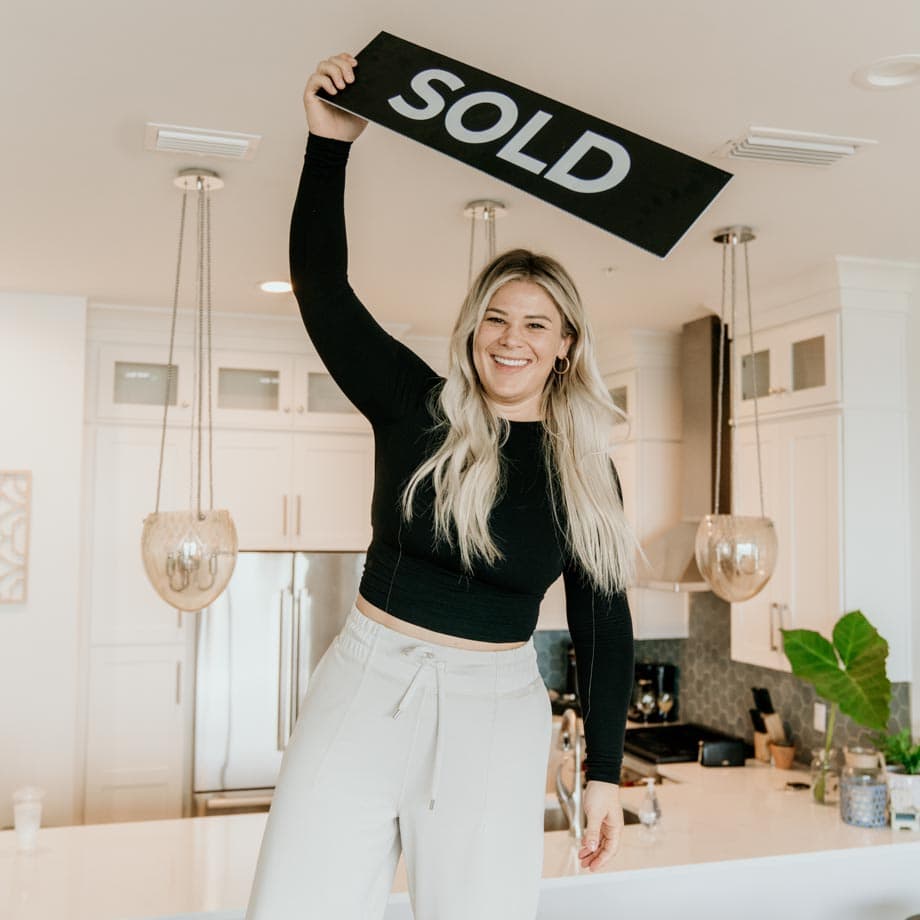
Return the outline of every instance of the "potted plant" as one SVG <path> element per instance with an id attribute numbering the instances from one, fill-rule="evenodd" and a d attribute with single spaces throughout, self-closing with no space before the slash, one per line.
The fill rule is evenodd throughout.
<path id="1" fill-rule="evenodd" d="M 920 812 L 920 742 L 912 744 L 910 731 L 907 727 L 899 732 L 892 734 L 880 734 L 874 737 L 873 741 L 883 753 L 889 771 L 888 782 L 890 788 L 893 826 L 903 826 L 920 830 L 920 822 L 917 817 Z"/>
<path id="2" fill-rule="evenodd" d="M 817 773 L 813 786 L 813 795 L 816 801 L 823 803 L 829 801 L 827 779 L 834 728 L 838 709 L 858 724 L 881 733 L 886 731 L 890 713 L 891 688 L 886 671 L 888 644 L 859 609 L 842 616 L 833 627 L 832 642 L 816 631 L 806 629 L 782 630 L 784 651 L 796 676 L 812 684 L 817 694 L 831 704 L 825 737 L 824 768 Z"/>
<path id="3" fill-rule="evenodd" d="M 895 734 L 879 734 L 873 737 L 873 742 L 884 754 L 888 768 L 895 768 L 894 771 L 909 775 L 920 775 L 920 742 L 912 745 L 911 741 L 910 730 L 906 728 Z"/>

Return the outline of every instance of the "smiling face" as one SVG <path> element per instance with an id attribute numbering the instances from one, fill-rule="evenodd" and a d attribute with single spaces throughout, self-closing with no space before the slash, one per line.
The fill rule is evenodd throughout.
<path id="1" fill-rule="evenodd" d="M 540 421 L 541 395 L 556 358 L 565 356 L 572 341 L 571 336 L 563 335 L 563 321 L 560 311 L 551 297 L 538 283 L 525 280 L 513 280 L 503 285 L 493 296 L 476 331 L 473 342 L 473 361 L 486 397 L 499 417 L 517 421 Z"/>

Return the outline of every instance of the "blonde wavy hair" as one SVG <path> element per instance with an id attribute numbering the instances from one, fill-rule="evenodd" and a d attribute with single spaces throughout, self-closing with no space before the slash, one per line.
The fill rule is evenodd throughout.
<path id="1" fill-rule="evenodd" d="M 567 374 L 550 373 L 542 394 L 543 443 L 554 518 L 565 536 L 566 550 L 578 560 L 596 587 L 608 595 L 624 589 L 633 576 L 636 538 L 625 517 L 608 451 L 612 423 L 621 413 L 611 399 L 595 360 L 593 335 L 576 287 L 567 272 L 553 259 L 524 250 L 512 250 L 496 257 L 477 277 L 463 303 L 451 335 L 448 375 L 439 393 L 435 392 L 430 407 L 435 420 L 432 431 L 447 429 L 441 446 L 418 466 L 404 488 L 401 500 L 404 519 L 411 520 L 413 500 L 420 484 L 430 475 L 435 493 L 434 516 L 436 538 L 458 546 L 462 563 L 468 573 L 476 556 L 491 565 L 503 558 L 487 526 L 490 512 L 505 488 L 498 451 L 510 433 L 510 422 L 496 415 L 486 400 L 473 360 L 473 338 L 494 295 L 504 284 L 518 279 L 539 284 L 555 302 L 562 319 L 562 334 L 573 337 L 568 352 L 570 366 Z M 565 523 L 561 523 L 556 489 L 560 489 Z"/>

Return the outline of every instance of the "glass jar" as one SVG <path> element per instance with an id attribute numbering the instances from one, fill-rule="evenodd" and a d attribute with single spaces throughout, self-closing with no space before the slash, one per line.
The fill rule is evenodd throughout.
<path id="1" fill-rule="evenodd" d="M 846 747 L 845 752 L 845 763 L 840 780 L 840 814 L 845 823 L 862 827 L 882 827 L 888 824 L 887 806 L 888 798 L 888 788 L 882 755 L 872 748 Z"/>
<path id="2" fill-rule="evenodd" d="M 813 749 L 811 765 L 811 783 L 813 799 L 819 804 L 836 804 L 839 798 L 839 757 L 838 750 L 833 747 L 828 749 L 821 748 Z"/>

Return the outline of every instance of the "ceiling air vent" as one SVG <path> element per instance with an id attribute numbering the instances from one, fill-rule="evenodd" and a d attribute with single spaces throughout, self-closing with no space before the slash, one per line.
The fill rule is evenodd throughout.
<path id="1" fill-rule="evenodd" d="M 783 162 L 817 166 L 829 166 L 841 159 L 854 155 L 860 147 L 878 143 L 873 140 L 858 138 L 840 137 L 829 135 L 753 126 L 740 138 L 729 141 L 716 151 L 714 155 L 721 158 L 733 158 Z"/>
<path id="2" fill-rule="evenodd" d="M 145 135 L 145 149 L 162 152 L 227 157 L 237 159 L 252 159 L 261 140 L 261 135 L 256 135 L 163 124 L 147 123 Z"/>

